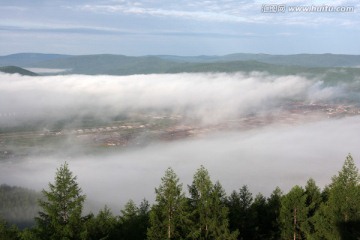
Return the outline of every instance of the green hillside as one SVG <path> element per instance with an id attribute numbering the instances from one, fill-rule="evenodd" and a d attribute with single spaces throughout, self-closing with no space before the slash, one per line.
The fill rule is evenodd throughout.
<path id="1" fill-rule="evenodd" d="M 157 56 L 163 59 L 178 62 L 204 63 L 215 62 L 243 61 L 255 61 L 259 62 L 272 64 L 292 66 L 315 67 L 360 67 L 360 56 L 358 55 L 325 54 L 306 54 L 284 55 L 256 54 L 237 53 L 221 56 L 179 56 L 163 55 Z"/>
<path id="2" fill-rule="evenodd" d="M 186 56 L 164 55 L 145 56 L 135 57 L 120 55 L 103 54 L 97 55 L 81 55 L 77 56 L 71 55 L 51 54 L 29 53 L 19 53 L 5 56 L 0 56 L 0 66 L 6 66 L 13 65 L 23 67 L 45 67 L 68 68 L 75 65 L 77 69 L 81 69 L 82 64 L 80 61 L 84 60 L 98 64 L 109 59 L 114 60 L 113 64 L 133 64 L 137 62 L 147 62 L 152 60 L 179 63 L 211 63 L 218 62 L 241 61 L 255 61 L 263 63 L 292 66 L 315 67 L 360 67 L 360 55 L 328 54 L 304 54 L 282 55 L 261 54 L 241 53 L 237 53 L 220 56 L 213 55 L 209 56 L 205 55 L 197 56 Z"/>
<path id="3" fill-rule="evenodd" d="M 159 73 L 166 72 L 169 68 L 177 65 L 179 63 L 163 60 L 157 57 L 148 56 L 142 57 L 131 57 L 120 55 L 115 55 L 104 54 L 100 55 L 89 55 L 77 56 L 40 62 L 40 63 L 29 65 L 33 67 L 65 69 L 70 69 L 67 73 L 76 74 L 86 74 L 95 75 L 99 74 L 120 75 L 140 74 Z"/>
<path id="4" fill-rule="evenodd" d="M 360 67 L 360 55 L 350 55 L 328 54 L 297 54 L 295 55 L 266 55 L 257 61 L 274 64 L 285 65 L 295 65 L 309 67 Z"/>
<path id="5" fill-rule="evenodd" d="M 19 67 L 15 66 L 3 66 L 5 67 L 0 67 L 0 72 L 2 72 L 12 74 L 18 74 L 28 76 L 35 76 L 39 75 L 35 73 Z"/>
<path id="6" fill-rule="evenodd" d="M 133 57 L 118 55 L 93 55 L 75 56 L 66 58 L 49 60 L 32 65 L 31 67 L 66 69 L 70 69 L 65 74 L 75 74 L 98 75 L 102 74 L 109 75 L 123 75 L 142 74 L 165 73 L 179 73 L 186 72 L 190 73 L 209 72 L 224 72 L 228 73 L 237 72 L 244 72 L 248 73 L 253 71 L 266 72 L 270 74 L 281 75 L 303 75 L 311 78 L 314 77 L 320 78 L 330 83 L 340 81 L 354 81 L 360 74 L 360 68 L 338 67 L 309 67 L 297 65 L 288 65 L 272 64 L 256 61 L 246 61 L 242 60 L 232 61 L 198 62 L 184 62 L 155 56 Z M 228 59 L 236 58 L 236 56 L 230 57 L 229 54 Z"/>
<path id="7" fill-rule="evenodd" d="M 74 74 L 97 75 L 125 75 L 142 74 L 196 72 L 250 72 L 255 71 L 264 72 L 277 75 L 303 75 L 309 77 L 315 77 L 328 81 L 326 82 L 351 81 L 356 80 L 360 75 L 360 68 L 350 66 L 360 66 L 360 56 L 356 55 L 314 54 L 282 55 L 254 54 L 241 54 L 243 53 L 223 56 L 199 56 L 193 57 L 171 56 L 149 56 L 133 57 L 121 55 L 102 54 L 96 55 L 82 55 L 78 56 L 54 55 L 35 55 L 36 62 L 27 65 L 27 67 L 39 68 L 62 69 L 66 69 L 68 71 L 54 74 Z M 34 76 L 36 74 L 21 68 L 12 66 L 0 67 L 0 71 Z M 22 54 L 25 58 L 30 59 L 32 55 Z M 42 61 L 37 61 L 40 59 L 47 59 Z"/>
<path id="8" fill-rule="evenodd" d="M 275 75 L 283 76 L 290 75 L 298 75 L 323 80 L 327 83 L 330 84 L 338 82 L 350 81 L 354 81 L 360 77 L 360 68 L 343 68 L 337 67 L 331 68 L 311 67 L 293 66 L 277 65 L 262 63 L 255 61 L 232 61 L 230 62 L 199 63 L 186 63 L 180 64 L 176 67 L 172 68 L 168 70 L 169 73 L 192 72 L 223 72 L 227 73 L 236 72 L 243 72 L 247 73 L 255 71 L 259 72 L 263 72 Z"/>

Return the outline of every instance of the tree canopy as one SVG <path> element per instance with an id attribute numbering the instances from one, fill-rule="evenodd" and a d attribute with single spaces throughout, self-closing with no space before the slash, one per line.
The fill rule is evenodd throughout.
<path id="1" fill-rule="evenodd" d="M 19 240 L 59 239 L 66 240 L 91 240 L 98 239 L 117 240 L 170 239 L 223 240 L 292 239 L 296 240 L 305 239 L 360 239 L 360 174 L 350 153 L 346 158 L 341 170 L 331 179 L 331 183 L 322 190 L 317 186 L 315 179 L 309 179 L 304 186 L 296 185 L 285 194 L 277 187 L 268 198 L 259 192 L 254 198 L 248 186 L 244 185 L 237 191 L 232 191 L 228 196 L 219 181 L 213 182 L 208 171 L 202 166 L 194 173 L 192 184 L 188 186 L 188 192 L 184 192 L 182 184 L 172 168 L 166 170 L 160 184 L 155 190 L 155 200 L 152 205 L 145 199 L 138 205 L 132 200 L 128 201 L 118 216 L 114 215 L 111 209 L 106 206 L 95 215 L 91 213 L 84 215 L 83 210 L 85 196 L 77 183 L 77 179 L 70 170 L 66 162 L 57 169 L 53 183 L 49 183 L 49 189 L 42 191 L 42 197 L 38 203 L 40 209 L 33 228 L 21 229 L 4 220 L 0 210 L 0 239 Z M 28 196 L 21 193 L 21 188 L 14 188 L 7 186 L 2 186 L 0 199 L 8 199 L 8 193 L 16 192 L 16 196 Z"/>
<path id="2" fill-rule="evenodd" d="M 150 212 L 150 227 L 148 230 L 148 239 L 180 239 L 186 237 L 188 234 L 188 230 L 190 227 L 190 222 L 187 209 L 187 204 L 184 192 L 178 178 L 173 169 L 169 168 L 165 171 L 165 176 L 161 179 L 161 183 L 159 187 L 155 189 L 156 197 L 156 202 L 153 206 Z"/>
<path id="3" fill-rule="evenodd" d="M 85 195 L 82 195 L 82 191 L 77 182 L 76 183 L 76 178 L 69 169 L 66 162 L 58 168 L 55 177 L 54 183 L 49 183 L 49 190 L 44 190 L 42 191 L 44 198 L 39 201 L 39 206 L 43 210 L 39 212 L 39 217 L 36 218 L 38 233 L 38 237 L 41 239 L 80 239 L 84 226 L 82 216 L 83 204 L 85 200 Z"/>

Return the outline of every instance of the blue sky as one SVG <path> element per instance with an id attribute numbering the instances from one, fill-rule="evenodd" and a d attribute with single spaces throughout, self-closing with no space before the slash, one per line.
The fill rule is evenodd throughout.
<path id="1" fill-rule="evenodd" d="M 360 2 L 356 0 L 234 0 L 168 0 L 164 1 L 150 0 L 127 1 L 121 0 L 0 0 L 0 55 L 24 52 L 59 53 L 66 54 L 93 54 L 104 53 L 121 54 L 134 56 L 163 54 L 178 55 L 221 55 L 240 52 L 249 53 L 288 54 L 301 53 L 327 53 L 360 54 Z M 348 13 L 303 12 L 265 13 L 261 12 L 263 4 L 286 4 L 286 6 L 353 6 L 355 11 Z"/>

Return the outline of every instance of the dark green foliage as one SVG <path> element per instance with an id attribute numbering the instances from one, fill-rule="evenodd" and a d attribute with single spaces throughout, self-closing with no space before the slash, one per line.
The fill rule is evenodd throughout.
<path id="1" fill-rule="evenodd" d="M 140 204 L 138 208 L 132 200 L 129 200 L 122 211 L 119 222 L 120 226 L 120 233 L 121 234 L 117 233 L 118 239 L 128 239 L 141 240 L 146 239 L 147 235 L 147 229 L 149 225 L 149 216 L 150 206 L 147 200 L 145 198 Z"/>
<path id="2" fill-rule="evenodd" d="M 49 191 L 43 190 L 44 199 L 39 201 L 39 204 L 42 210 L 36 219 L 39 239 L 79 239 L 84 230 L 84 220 L 82 217 L 83 204 L 86 196 L 81 194 L 81 190 L 76 181 L 76 177 L 73 177 L 66 162 L 57 170 L 54 184 L 49 183 Z"/>
<path id="3" fill-rule="evenodd" d="M 277 186 L 276 188 L 272 193 L 268 199 L 267 201 L 268 213 L 267 212 L 268 216 L 267 215 L 269 225 L 268 226 L 267 235 L 268 233 L 268 238 L 266 239 L 280 239 L 281 232 L 280 228 L 281 222 L 280 224 L 280 219 L 281 199 L 283 194 L 282 193 L 281 189 Z"/>
<path id="4" fill-rule="evenodd" d="M 350 153 L 346 158 L 346 159 L 341 171 L 337 175 L 332 178 L 332 182 L 328 191 L 328 200 L 322 204 L 319 211 L 315 215 L 314 222 L 317 233 L 320 237 L 327 238 L 331 235 L 333 239 L 356 239 L 360 238 L 360 176 L 353 159 Z"/>
<path id="5" fill-rule="evenodd" d="M 240 233 L 240 239 L 253 239 L 253 212 L 251 207 L 253 200 L 252 194 L 245 184 L 239 191 L 240 192 L 233 191 L 227 200 L 227 205 L 230 210 L 229 218 L 230 220 L 230 229 L 233 230 L 239 229 Z"/>
<path id="6" fill-rule="evenodd" d="M 11 226 L 6 222 L 0 219 L 0 239 L 3 240 L 16 240 L 20 239 L 19 236 L 20 233 L 17 227 L 13 225 Z"/>
<path id="7" fill-rule="evenodd" d="M 191 186 L 189 186 L 189 191 L 191 196 L 190 200 L 191 206 L 193 212 L 192 215 L 194 223 L 193 229 L 191 234 L 193 238 L 204 239 L 208 239 L 210 234 L 209 224 L 211 226 L 211 193 L 213 185 L 211 181 L 207 170 L 202 166 L 201 166 L 194 175 L 193 182 Z"/>
<path id="8" fill-rule="evenodd" d="M 109 208 L 108 209 L 106 205 L 95 217 L 92 213 L 86 217 L 85 226 L 85 230 L 82 235 L 80 239 L 93 240 L 103 239 L 110 240 L 125 240 L 129 239 L 134 240 L 141 240 L 146 239 L 146 233 L 148 226 L 149 216 L 149 203 L 144 199 L 141 203 L 139 207 L 131 200 L 126 203 L 123 210 L 121 210 L 121 216 L 114 216 Z"/>
<path id="9" fill-rule="evenodd" d="M 250 239 L 253 237 L 251 231 L 252 233 L 253 223 L 253 215 L 251 207 L 253 200 L 252 193 L 251 193 L 246 185 L 244 185 L 239 191 L 240 205 L 240 213 L 241 219 L 239 227 L 241 233 L 242 239 Z"/>
<path id="10" fill-rule="evenodd" d="M 156 195 L 156 203 L 152 207 L 150 214 L 150 226 L 148 230 L 148 239 L 181 239 L 187 236 L 190 225 L 185 194 L 182 189 L 182 184 L 179 184 L 179 180 L 174 171 L 170 167 L 165 171 L 165 176 L 161 180 L 160 187 L 155 189 Z"/>
<path id="11" fill-rule="evenodd" d="M 86 229 L 81 235 L 82 239 L 92 240 L 105 239 L 111 239 L 111 237 L 114 233 L 116 230 L 117 224 L 117 220 L 115 216 L 114 217 L 110 210 L 106 205 L 104 209 L 100 210 L 97 216 L 95 218 L 93 214 L 88 215 L 85 222 L 85 229 Z"/>
<path id="12" fill-rule="evenodd" d="M 226 202 L 227 206 L 229 209 L 229 224 L 230 230 L 235 230 L 240 228 L 238 227 L 241 220 L 241 218 L 240 211 L 241 213 L 240 204 L 241 206 L 239 194 L 234 190 L 230 195 L 227 200 Z"/>
<path id="13" fill-rule="evenodd" d="M 214 231 L 213 235 L 212 233 L 213 239 L 222 239 L 235 240 L 239 234 L 238 230 L 233 231 L 231 232 L 229 228 L 229 221 L 228 217 L 229 213 L 229 209 L 227 208 L 225 203 L 226 199 L 226 194 L 220 183 L 218 181 L 214 184 L 213 188 L 212 195 L 212 211 L 214 221 L 211 221 L 210 229 L 211 229 L 215 230 Z"/>
<path id="14" fill-rule="evenodd" d="M 4 185 L 0 185 L 0 218 L 4 219 L 8 222 L 16 225 L 20 228 L 29 227 L 34 225 L 34 218 L 39 210 L 37 203 L 41 196 L 41 194 L 32 190 L 20 187 Z"/>
<path id="15" fill-rule="evenodd" d="M 202 165 L 195 174 L 192 184 L 189 188 L 190 197 L 186 198 L 175 172 L 170 167 L 165 173 L 160 185 L 156 190 L 156 201 L 149 212 L 150 205 L 145 199 L 138 207 L 131 199 L 124 207 L 120 216 L 114 216 L 106 206 L 95 216 L 91 214 L 82 217 L 82 205 L 85 198 L 68 168 L 66 163 L 57 170 L 54 184 L 49 184 L 50 191 L 43 190 L 44 198 L 38 202 L 42 210 L 36 220 L 36 226 L 31 229 L 18 230 L 16 226 L 0 220 L 0 240 L 77 239 L 89 240 L 98 239 L 116 240 L 129 239 L 135 240 L 152 239 L 194 239 L 198 240 L 267 239 L 360 239 L 360 176 L 352 156 L 348 155 L 342 168 L 337 175 L 332 178 L 332 183 L 321 191 L 313 179 L 309 179 L 304 188 L 295 185 L 287 194 L 283 195 L 280 189 L 276 188 L 268 198 L 259 193 L 254 199 L 247 186 L 243 186 L 238 192 L 234 191 L 228 197 L 219 182 L 213 184 L 207 171 Z M 4 202 L 9 202 L 9 196 L 13 197 L 14 201 L 26 195 L 8 194 L 21 192 L 19 188 L 2 185 L 0 189 L 0 204 L 5 207 Z"/>
<path id="16" fill-rule="evenodd" d="M 265 198 L 261 193 L 257 194 L 254 200 L 252 200 L 252 196 L 246 186 L 243 186 L 237 194 L 238 196 L 238 206 L 234 209 L 238 209 L 238 214 L 235 213 L 233 208 L 229 207 L 230 210 L 239 222 L 238 224 L 243 227 L 239 230 L 243 229 L 243 235 L 240 231 L 240 235 L 239 239 L 280 239 L 280 212 L 281 200 L 282 194 L 280 189 L 278 188 L 275 189 L 269 198 Z M 233 192 L 233 196 L 237 192 Z M 252 204 L 249 207 L 249 202 Z M 236 226 L 235 229 L 239 229 Z M 230 216 L 230 221 L 232 219 Z"/>
<path id="17" fill-rule="evenodd" d="M 281 201 L 281 208 L 280 212 L 282 239 L 305 239 L 304 229 L 307 219 L 308 210 L 306 204 L 307 197 L 305 193 L 304 189 L 298 186 L 294 186 L 288 194 L 284 195 Z"/>
<path id="18" fill-rule="evenodd" d="M 233 191 L 227 199 L 226 203 L 230 211 L 229 217 L 231 230 L 239 230 L 240 232 L 238 239 L 280 239 L 280 226 L 279 219 L 281 199 L 282 194 L 279 188 L 275 189 L 269 198 L 265 198 L 261 193 L 257 194 L 254 200 L 251 193 L 245 184 L 239 191 L 240 192 Z"/>
<path id="19" fill-rule="evenodd" d="M 250 234 L 253 240 L 254 239 L 269 239 L 269 227 L 268 229 L 270 219 L 269 218 L 267 200 L 260 192 L 255 198 L 251 206 L 250 212 L 252 213 L 252 217 L 251 221 L 252 225 L 251 227 L 252 233 Z"/>
<path id="20" fill-rule="evenodd" d="M 188 187 L 191 196 L 190 201 L 192 212 L 192 218 L 193 224 L 190 235 L 190 239 L 236 239 L 238 232 L 230 232 L 229 228 L 228 213 L 228 209 L 223 200 L 225 196 L 223 189 L 219 183 L 213 184 L 210 179 L 208 171 L 202 166 L 197 171 L 194 176 L 192 185 Z"/>
<path id="21" fill-rule="evenodd" d="M 19 67 L 15 66 L 2 66 L 4 67 L 0 67 L 0 72 L 2 72 L 12 74 L 17 74 L 29 76 L 35 76 L 39 75 L 35 73 Z"/>
<path id="22" fill-rule="evenodd" d="M 37 235 L 36 229 L 25 229 L 21 231 L 19 235 L 21 240 L 37 240 L 39 239 Z"/>
<path id="23" fill-rule="evenodd" d="M 342 222 L 346 222 L 356 220 L 360 220 L 360 176 L 358 171 L 353 160 L 352 156 L 349 154 L 346 159 L 341 171 L 337 174 L 339 175 L 333 177 L 332 182 L 330 186 L 330 190 L 329 203 L 333 205 L 333 209 L 334 213 L 337 217 L 337 221 Z"/>
<path id="24" fill-rule="evenodd" d="M 312 237 L 316 232 L 314 224 L 314 219 L 315 213 L 319 210 L 320 206 L 323 201 L 320 188 L 316 185 L 315 180 L 311 179 L 309 179 L 305 187 L 306 202 L 307 212 L 307 219 L 303 227 L 303 230 L 305 235 L 307 239 L 311 239 L 311 235 Z"/>

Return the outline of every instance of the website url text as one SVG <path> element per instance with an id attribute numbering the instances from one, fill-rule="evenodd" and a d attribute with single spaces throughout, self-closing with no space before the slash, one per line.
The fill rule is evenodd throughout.
<path id="1" fill-rule="evenodd" d="M 264 13 L 275 13 L 296 12 L 308 12 L 312 13 L 325 12 L 331 12 L 346 13 L 355 12 L 355 7 L 353 6 L 339 6 L 321 5 L 301 6 L 288 6 L 285 4 L 263 4 L 261 10 Z"/>

